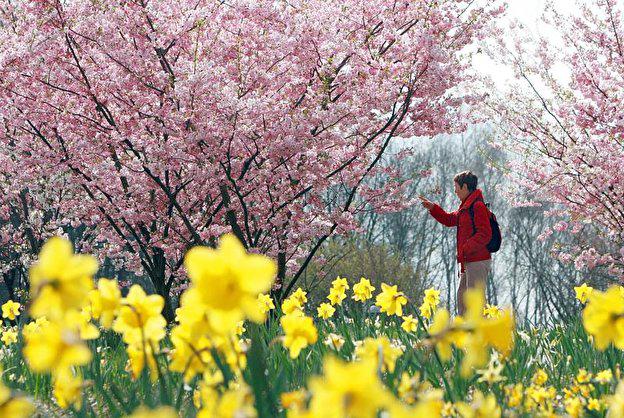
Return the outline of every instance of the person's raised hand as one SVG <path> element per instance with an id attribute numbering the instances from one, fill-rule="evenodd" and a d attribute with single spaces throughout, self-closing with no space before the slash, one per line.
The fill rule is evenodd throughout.
<path id="1" fill-rule="evenodd" d="M 434 206 L 436 204 L 430 201 L 422 195 L 420 195 L 419 198 L 420 199 L 422 204 L 426 209 L 431 210 Z"/>

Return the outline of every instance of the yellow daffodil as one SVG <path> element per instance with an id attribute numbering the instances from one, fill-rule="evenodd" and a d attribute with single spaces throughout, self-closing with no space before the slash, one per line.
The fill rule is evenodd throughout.
<path id="1" fill-rule="evenodd" d="M 450 314 L 446 309 L 442 308 L 437 310 L 429 327 L 428 332 L 435 347 L 442 360 L 447 361 L 452 357 L 452 344 L 456 344 L 455 334 L 450 329 L 451 325 Z"/>
<path id="2" fill-rule="evenodd" d="M 17 302 L 15 302 L 11 300 L 8 301 L 2 305 L 2 317 L 11 320 L 15 320 L 17 316 L 21 315 L 19 310 L 21 305 Z"/>
<path id="3" fill-rule="evenodd" d="M 344 292 L 349 289 L 349 286 L 346 278 L 341 278 L 339 275 L 332 283 L 331 289 L 337 289 L 335 290 L 340 292 Z"/>
<path id="4" fill-rule="evenodd" d="M 228 234 L 221 237 L 218 248 L 214 249 L 200 246 L 192 248 L 186 255 L 184 259 L 184 265 L 194 288 L 196 288 L 202 301 L 210 310 L 210 319 L 212 327 L 223 334 L 229 334 L 239 320 L 249 319 L 255 322 L 260 322 L 264 320 L 264 315 L 258 308 L 257 299 L 259 294 L 267 292 L 271 288 L 277 272 L 276 263 L 269 258 L 258 254 L 248 254 L 238 239 L 234 235 Z"/>
<path id="5" fill-rule="evenodd" d="M 488 318 L 498 318 L 502 315 L 502 311 L 498 306 L 489 304 L 486 304 L 483 310 L 483 315 Z"/>
<path id="6" fill-rule="evenodd" d="M 497 403 L 494 395 L 489 393 L 486 397 L 478 389 L 474 395 L 471 405 L 460 401 L 456 406 L 457 410 L 462 418 L 482 418 L 480 417 L 496 418 L 501 417 L 501 410 Z"/>
<path id="7" fill-rule="evenodd" d="M 418 324 L 417 320 L 411 315 L 407 315 L 409 316 L 404 316 L 402 317 L 403 321 L 401 325 L 401 328 L 407 332 L 416 332 Z"/>
<path id="8" fill-rule="evenodd" d="M 127 296 L 122 300 L 118 315 L 113 324 L 113 330 L 123 335 L 124 341 L 128 344 L 142 344 L 148 341 L 157 342 L 164 338 L 166 322 L 161 313 L 164 303 L 164 299 L 159 295 L 147 295 L 141 287 L 135 284 L 130 289 Z"/>
<path id="9" fill-rule="evenodd" d="M 578 286 L 574 287 L 575 292 L 577 301 L 578 300 L 584 304 L 586 303 L 593 290 L 593 288 L 589 286 L 585 283 L 584 283 L 580 286 Z"/>
<path id="10" fill-rule="evenodd" d="M 280 321 L 285 334 L 283 345 L 289 349 L 290 357 L 294 359 L 298 357 L 301 350 L 310 344 L 314 344 L 317 340 L 318 336 L 316 328 L 314 325 L 312 318 L 295 314 L 283 316 Z"/>
<path id="11" fill-rule="evenodd" d="M 424 301 L 435 308 L 439 304 L 440 300 L 440 291 L 435 289 L 436 288 L 429 288 L 424 291 L 425 296 L 424 297 Z"/>
<path id="12" fill-rule="evenodd" d="M 280 402 L 283 408 L 287 410 L 292 409 L 299 410 L 303 410 L 305 403 L 307 395 L 306 391 L 302 389 L 297 390 L 280 394 Z"/>
<path id="13" fill-rule="evenodd" d="M 211 323 L 208 318 L 208 311 L 201 301 L 201 297 L 195 289 L 189 289 L 182 295 L 178 312 L 179 324 L 172 329 L 170 336 L 174 348 L 171 357 L 170 370 L 184 373 L 184 380 L 188 382 L 199 373 L 203 373 L 213 362 L 211 351 L 214 346 L 213 342 L 217 339 L 211 327 Z"/>
<path id="14" fill-rule="evenodd" d="M 476 370 L 477 375 L 481 376 L 476 381 L 486 383 L 490 386 L 494 384 L 505 380 L 507 378 L 501 375 L 504 367 L 504 364 L 493 362 L 488 363 L 488 367 L 484 369 Z"/>
<path id="15" fill-rule="evenodd" d="M 158 379 L 155 355 L 159 350 L 159 342 L 164 338 L 166 322 L 161 313 L 165 300 L 159 295 L 146 295 L 143 289 L 138 285 L 133 285 L 130 289 L 128 294 L 121 302 L 117 317 L 112 326 L 113 330 L 122 334 L 123 340 L 127 345 L 127 353 L 129 360 L 129 367 L 133 378 L 136 380 L 147 363 L 152 381 Z"/>
<path id="16" fill-rule="evenodd" d="M 588 302 L 583 311 L 583 324 L 588 334 L 593 335 L 595 346 L 600 350 L 605 350 L 611 342 L 619 349 L 624 349 L 624 299 L 618 287 L 612 286 L 605 292 L 594 290 L 589 296 Z"/>
<path id="17" fill-rule="evenodd" d="M 342 348 L 345 342 L 345 339 L 341 336 L 337 334 L 333 333 L 329 333 L 325 340 L 322 342 L 327 346 L 333 348 L 338 351 Z"/>
<path id="18" fill-rule="evenodd" d="M 524 388 L 522 383 L 518 383 L 514 385 L 509 385 L 504 388 L 504 391 L 507 398 L 507 405 L 512 408 L 520 406 L 524 397 Z"/>
<path id="19" fill-rule="evenodd" d="M 531 385 L 525 389 L 525 400 L 524 405 L 527 410 L 531 411 L 548 409 L 552 409 L 551 402 L 557 397 L 557 392 L 555 388 L 551 386 L 547 387 L 543 386 Z"/>
<path id="20" fill-rule="evenodd" d="M 420 383 L 418 371 L 414 376 L 410 376 L 407 372 L 404 371 L 401 376 L 401 380 L 397 389 L 398 395 L 401 400 L 407 404 L 413 404 L 416 400 L 417 392 L 414 390 Z"/>
<path id="21" fill-rule="evenodd" d="M 396 361 L 403 353 L 402 349 L 393 345 L 392 345 L 387 337 L 383 336 L 376 338 L 367 338 L 360 344 L 356 346 L 355 353 L 356 358 L 361 359 L 368 359 L 376 362 L 380 362 L 379 366 L 380 370 L 392 373 L 394 372 Z"/>
<path id="22" fill-rule="evenodd" d="M 130 415 L 127 416 L 127 418 L 177 418 L 179 417 L 177 413 L 174 408 L 166 406 L 155 408 L 157 409 L 150 409 L 144 406 L 142 406 Z"/>
<path id="23" fill-rule="evenodd" d="M 327 298 L 333 306 L 334 305 L 340 305 L 345 298 L 346 298 L 346 294 L 344 289 L 338 288 L 331 288 L 329 294 Z"/>
<path id="24" fill-rule="evenodd" d="M 372 293 L 376 288 L 370 284 L 372 283 L 366 278 L 362 277 L 358 283 L 353 286 L 353 292 L 354 294 L 352 298 L 357 301 L 363 302 L 371 298 L 372 298 Z"/>
<path id="25" fill-rule="evenodd" d="M 442 392 L 432 388 L 432 385 L 426 380 L 422 381 L 418 372 L 411 376 L 406 372 L 402 372 L 401 379 L 397 391 L 401 401 L 409 405 L 414 405 L 418 400 L 422 400 L 425 398 L 430 398 L 431 391 L 439 401 L 442 401 Z M 441 402 L 437 405 L 442 409 L 442 404 Z"/>
<path id="26" fill-rule="evenodd" d="M 298 301 L 301 306 L 305 305 L 308 301 L 307 296 L 307 292 L 300 288 L 297 288 L 297 289 L 290 297 Z"/>
<path id="27" fill-rule="evenodd" d="M 613 379 L 613 374 L 611 370 L 612 369 L 606 369 L 596 373 L 595 377 L 595 381 L 603 384 L 610 383 Z"/>
<path id="28" fill-rule="evenodd" d="M 587 409 L 591 411 L 598 411 L 602 410 L 603 406 L 603 402 L 601 402 L 601 400 L 594 398 L 590 398 L 587 402 Z"/>
<path id="29" fill-rule="evenodd" d="M 283 301 L 281 306 L 282 312 L 286 315 L 288 315 L 296 313 L 303 314 L 303 307 L 301 303 L 298 299 L 294 298 L 292 297 L 287 298 Z"/>
<path id="30" fill-rule="evenodd" d="M 452 356 L 451 345 L 461 348 L 465 353 L 461 367 L 462 376 L 467 377 L 473 368 L 485 365 L 489 356 L 489 349 L 494 348 L 505 357 L 509 354 L 513 345 L 513 337 L 514 321 L 509 310 L 504 310 L 501 316 L 497 318 L 483 318 L 483 310 L 485 303 L 484 291 L 482 287 L 477 287 L 466 290 L 464 297 L 467 309 L 465 317 L 456 317 L 452 324 L 449 313 L 444 309 L 437 310 L 429 330 L 430 337 L 429 341 L 434 344 L 442 359 L 447 360 Z"/>
<path id="31" fill-rule="evenodd" d="M 430 319 L 433 314 L 436 310 L 440 300 L 439 296 L 440 292 L 434 288 L 430 288 L 425 290 L 425 294 L 423 302 L 419 308 L 421 317 L 428 319 Z"/>
<path id="32" fill-rule="evenodd" d="M 240 336 L 246 331 L 246 329 L 244 325 L 244 321 L 239 321 L 236 326 L 234 332 L 235 335 Z"/>
<path id="33" fill-rule="evenodd" d="M 218 400 L 218 393 L 216 389 L 223 383 L 223 375 L 219 369 L 214 369 L 210 368 L 205 371 L 202 379 L 199 383 L 197 389 L 193 395 L 193 403 L 197 409 L 201 409 L 202 405 L 211 405 Z"/>
<path id="34" fill-rule="evenodd" d="M 585 400 L 578 397 L 573 397 L 571 398 L 564 399 L 564 406 L 565 410 L 569 417 L 575 418 L 582 417 L 584 410 L 584 406 Z"/>
<path id="35" fill-rule="evenodd" d="M 54 377 L 53 388 L 53 395 L 58 404 L 61 408 L 66 409 L 72 406 L 74 409 L 79 410 L 81 406 L 82 398 L 82 390 L 83 382 L 81 378 L 68 371 L 63 371 Z"/>
<path id="36" fill-rule="evenodd" d="M 5 386 L 1 381 L 0 384 L 0 417 L 23 418 L 31 417 L 35 410 L 33 403 L 27 399 L 21 396 L 16 396 L 12 394 L 10 389 Z"/>
<path id="37" fill-rule="evenodd" d="M 92 277 L 98 269 L 98 261 L 90 255 L 74 255 L 71 243 L 59 237 L 53 237 L 44 244 L 39 255 L 38 261 L 30 267 L 29 276 L 31 288 L 31 296 L 33 300 L 30 310 L 31 316 L 36 317 L 45 316 L 49 319 L 60 319 L 68 309 L 81 309 L 89 292 L 93 287 Z"/>
<path id="38" fill-rule="evenodd" d="M 199 382 L 198 387 L 193 396 L 193 402 L 195 406 L 198 410 L 201 410 L 203 405 L 210 407 L 218 402 L 219 397 L 219 393 L 215 385 L 209 384 L 203 380 Z"/>
<path id="39" fill-rule="evenodd" d="M 607 411 L 606 418 L 624 418 L 624 381 L 620 381 L 617 386 L 615 393 L 612 395 L 607 397 Z"/>
<path id="40" fill-rule="evenodd" d="M 514 322 L 509 309 L 503 310 L 503 314 L 498 318 L 487 318 L 483 317 L 483 310 L 485 303 L 484 289 L 481 287 L 475 287 L 467 290 L 464 295 L 466 310 L 465 324 L 462 327 L 468 331 L 465 335 L 462 348 L 465 352 L 465 356 L 462 362 L 462 375 L 466 376 L 470 373 L 472 368 L 484 366 L 488 359 L 488 351 L 490 347 L 494 348 L 504 356 L 508 355 L 513 345 L 513 336 Z"/>
<path id="41" fill-rule="evenodd" d="M 259 293 L 257 300 L 258 300 L 259 310 L 264 314 L 268 313 L 271 310 L 275 309 L 275 306 L 273 300 L 270 295 L 261 293 L 260 295 Z"/>
<path id="42" fill-rule="evenodd" d="M 381 312 L 385 312 L 389 316 L 395 315 L 402 316 L 402 307 L 407 304 L 407 299 L 402 291 L 398 291 L 396 284 L 392 286 L 382 283 L 382 292 L 376 296 L 376 305 L 380 307 Z"/>
<path id="43" fill-rule="evenodd" d="M 73 310 L 67 312 L 64 319 L 66 326 L 77 332 L 82 340 L 92 340 L 96 339 L 101 335 L 98 329 L 91 321 L 91 314 L 87 308 L 83 308 L 80 312 Z"/>
<path id="44" fill-rule="evenodd" d="M 121 305 L 121 292 L 116 280 L 102 278 L 98 280 L 97 289 L 92 290 L 89 294 L 89 299 L 93 318 L 97 319 L 103 327 L 108 329 L 111 328 L 113 321 Z"/>
<path id="45" fill-rule="evenodd" d="M 41 327 L 46 325 L 50 322 L 44 317 L 40 317 L 33 321 L 27 323 L 24 327 L 22 331 L 22 334 L 26 337 L 30 334 L 32 334 L 38 332 L 41 328 Z"/>
<path id="46" fill-rule="evenodd" d="M 379 379 L 377 372 L 376 361 L 366 360 L 350 363 L 346 363 L 332 357 L 327 357 L 324 362 L 323 375 L 312 377 L 309 383 L 309 389 L 312 395 L 310 406 L 309 416 L 313 417 L 320 416 L 326 416 L 328 411 L 332 412 L 330 416 L 335 417 L 374 417 L 380 409 L 387 404 L 389 396 Z"/>
<path id="47" fill-rule="evenodd" d="M 323 319 L 327 319 L 331 317 L 332 317 L 336 310 L 331 304 L 327 303 L 321 303 L 317 308 L 317 312 L 319 317 Z"/>
<path id="48" fill-rule="evenodd" d="M 3 331 L 1 339 L 5 346 L 8 346 L 12 344 L 17 342 L 18 336 L 18 335 L 17 331 L 11 328 L 10 328 Z"/>
<path id="49" fill-rule="evenodd" d="M 242 384 L 237 387 L 228 390 L 221 394 L 214 391 L 210 399 L 205 402 L 197 415 L 197 418 L 216 418 L 235 417 L 254 418 L 258 416 L 254 404 L 254 398 L 251 390 L 246 384 Z"/>
<path id="50" fill-rule="evenodd" d="M 582 368 L 577 372 L 575 379 L 579 384 L 589 383 L 590 382 L 592 378 L 592 374 L 588 372 L 587 371 L 586 369 Z"/>
<path id="51" fill-rule="evenodd" d="M 54 321 L 44 325 L 36 332 L 24 335 L 26 342 L 23 352 L 25 358 L 30 368 L 36 372 L 45 372 L 62 373 L 74 366 L 80 366 L 88 363 L 91 359 L 91 352 L 80 338 L 79 333 L 73 329 L 65 327 Z"/>
<path id="52" fill-rule="evenodd" d="M 436 311 L 434 310 L 436 310 L 434 306 L 425 301 L 419 308 L 420 313 L 421 317 L 428 319 L 431 319 L 432 314 Z"/>
<path id="53" fill-rule="evenodd" d="M 395 418 L 429 417 L 435 418 L 436 417 L 441 418 L 444 405 L 443 398 L 443 391 L 439 390 L 429 390 L 423 393 L 418 401 L 408 406 L 395 399 L 389 398 L 388 405 L 386 408 L 390 417 Z"/>
<path id="54" fill-rule="evenodd" d="M 157 347 L 153 344 L 148 343 L 144 344 L 138 343 L 131 343 L 126 350 L 129 361 L 129 368 L 133 379 L 137 380 L 147 363 L 150 378 L 152 382 L 158 381 L 158 372 L 154 350 Z"/>
<path id="55" fill-rule="evenodd" d="M 532 380 L 533 385 L 542 386 L 546 383 L 548 379 L 548 375 L 543 369 L 539 368 L 538 368 L 533 375 Z"/>
<path id="56" fill-rule="evenodd" d="M 203 373 L 207 367 L 213 363 L 213 359 L 210 351 L 213 347 L 211 341 L 203 334 L 197 334 L 193 331 L 200 327 L 190 327 L 185 325 L 181 325 L 173 328 L 171 334 L 171 340 L 174 348 L 171 354 L 171 361 L 169 365 L 170 370 L 184 373 L 184 379 L 187 383 L 198 374 Z"/>

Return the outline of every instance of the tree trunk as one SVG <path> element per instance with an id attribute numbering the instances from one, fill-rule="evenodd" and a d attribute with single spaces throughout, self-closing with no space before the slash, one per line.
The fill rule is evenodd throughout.
<path id="1" fill-rule="evenodd" d="M 164 298 L 164 307 L 162 313 L 168 323 L 174 322 L 175 316 L 173 306 L 169 289 L 166 285 L 165 268 L 165 258 L 163 250 L 157 247 L 152 247 L 154 255 L 153 258 L 154 270 L 151 272 L 150 277 L 154 286 L 156 293 Z"/>

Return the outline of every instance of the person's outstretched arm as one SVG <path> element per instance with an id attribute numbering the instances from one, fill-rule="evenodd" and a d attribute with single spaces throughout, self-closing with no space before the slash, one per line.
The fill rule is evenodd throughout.
<path id="1" fill-rule="evenodd" d="M 465 256 L 469 256 L 480 248 L 486 246 L 491 239 L 492 233 L 487 207 L 485 205 L 482 201 L 478 201 L 473 205 L 474 215 L 474 223 L 476 230 L 475 234 L 468 239 L 462 246 L 459 253 Z"/>
<path id="2" fill-rule="evenodd" d="M 449 213 L 445 211 L 437 204 L 430 201 L 422 196 L 419 197 L 424 207 L 428 209 L 431 215 L 440 223 L 448 227 L 457 226 L 458 222 L 457 211 Z"/>

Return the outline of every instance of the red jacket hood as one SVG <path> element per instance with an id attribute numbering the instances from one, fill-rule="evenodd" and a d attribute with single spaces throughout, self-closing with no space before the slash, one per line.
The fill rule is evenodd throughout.
<path id="1" fill-rule="evenodd" d="M 460 205 L 459 209 L 470 207 L 474 201 L 478 199 L 482 199 L 483 201 L 483 195 L 481 189 L 477 189 L 467 196 L 467 197 Z"/>

